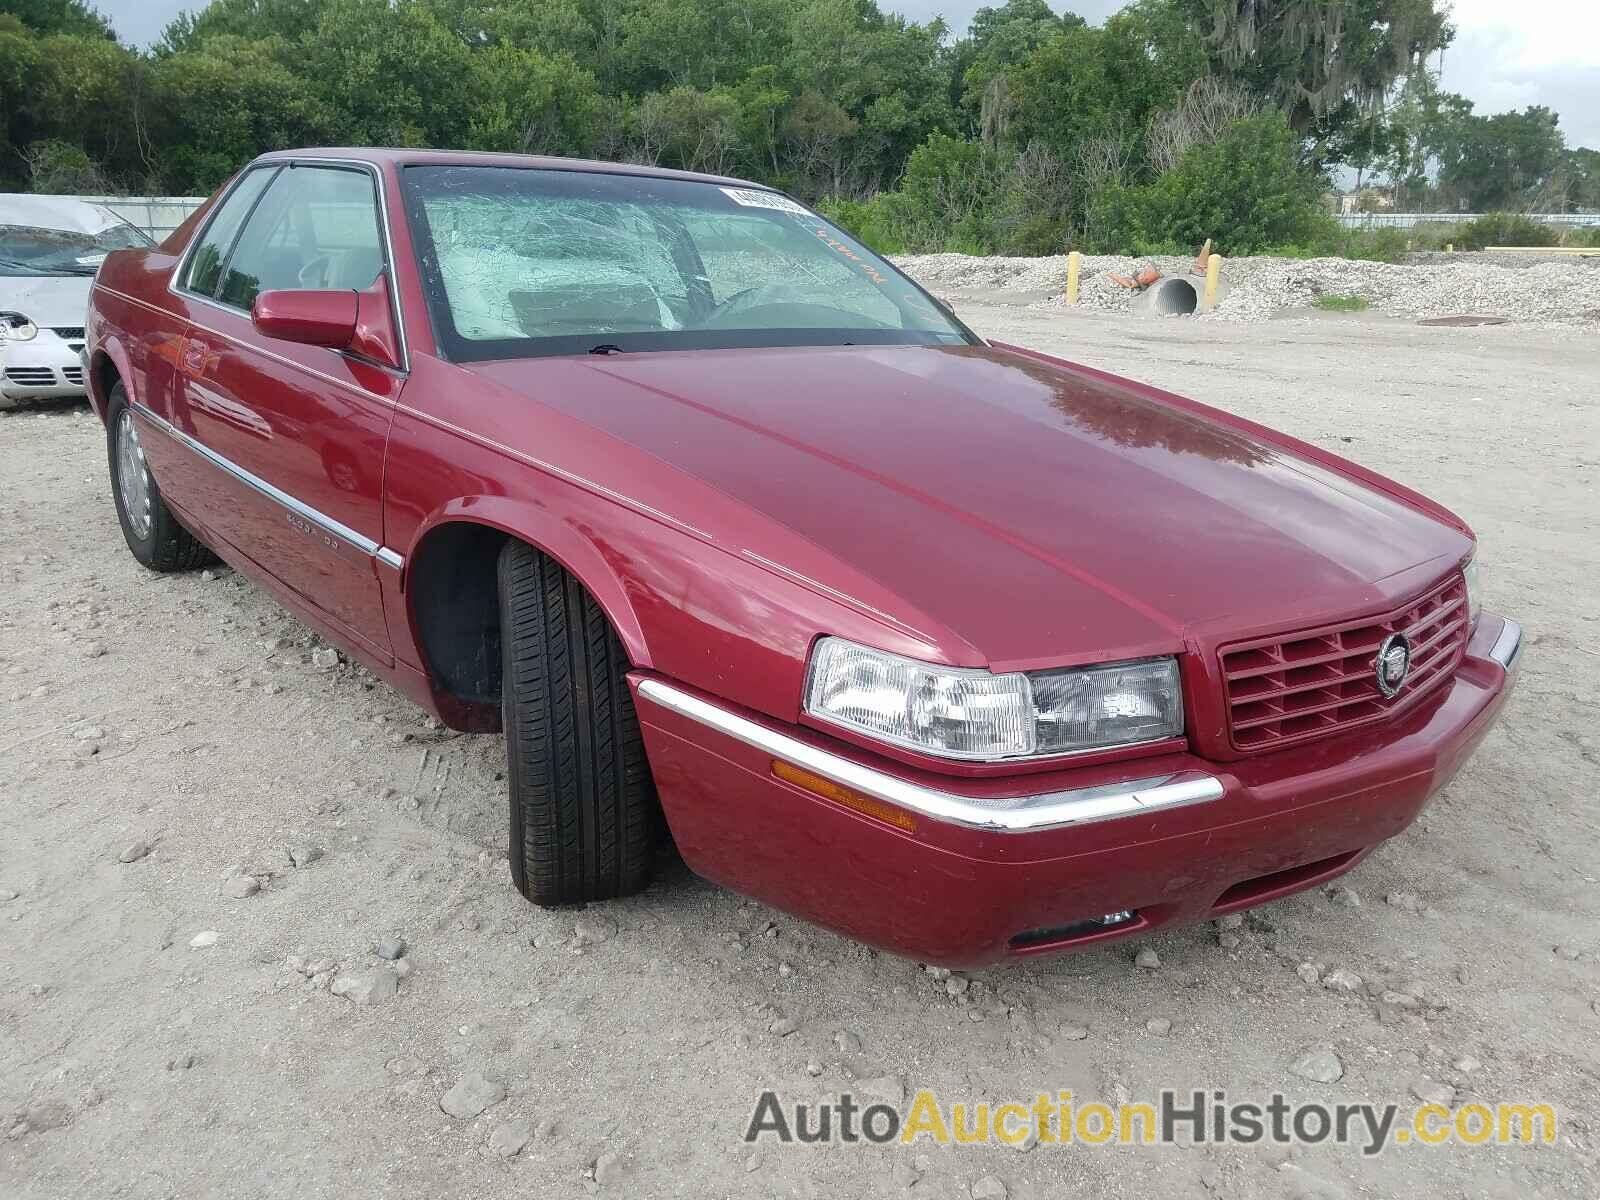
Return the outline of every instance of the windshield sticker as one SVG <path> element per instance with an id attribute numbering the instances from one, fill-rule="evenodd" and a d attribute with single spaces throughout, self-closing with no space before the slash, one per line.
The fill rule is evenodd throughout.
<path id="1" fill-rule="evenodd" d="M 753 189 L 724 187 L 720 189 L 736 203 L 742 206 L 762 208 L 804 216 L 811 215 L 804 207 L 789 198 L 776 193 Z"/>

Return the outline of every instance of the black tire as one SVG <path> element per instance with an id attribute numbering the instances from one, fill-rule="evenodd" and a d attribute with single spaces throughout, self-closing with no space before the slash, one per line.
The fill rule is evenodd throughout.
<path id="1" fill-rule="evenodd" d="M 118 441 L 121 421 L 133 421 L 123 384 L 119 381 L 110 390 L 106 425 L 108 459 L 113 499 L 124 536 L 130 550 L 140 563 L 155 571 L 172 572 L 196 569 L 218 561 L 214 553 L 180 523 L 163 501 L 158 487 L 147 467 L 141 466 L 149 500 L 148 528 L 141 533 L 125 505 L 121 474 L 122 468 Z"/>
<path id="2" fill-rule="evenodd" d="M 522 542 L 510 541 L 498 556 L 498 580 L 503 672 L 502 703 L 510 795 L 510 859 L 515 886 L 532 902 L 545 906 L 581 904 L 634 893 L 647 883 L 660 824 L 658 805 L 626 676 L 630 664 L 617 636 L 596 601 L 560 565 Z"/>

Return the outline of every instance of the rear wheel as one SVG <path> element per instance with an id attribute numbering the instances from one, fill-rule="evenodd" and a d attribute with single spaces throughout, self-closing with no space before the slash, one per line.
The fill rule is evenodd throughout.
<path id="1" fill-rule="evenodd" d="M 659 809 L 627 680 L 628 660 L 610 623 L 589 593 L 557 563 L 522 542 L 508 542 L 497 561 L 503 671 L 502 704 L 510 786 L 510 857 L 514 882 L 527 898 L 540 905 L 579 904 L 633 893 L 647 883 L 659 825 Z"/>
<path id="2" fill-rule="evenodd" d="M 164 502 L 147 465 L 139 433 L 123 385 L 119 382 L 110 390 L 107 426 L 108 457 L 113 496 L 120 524 L 130 551 L 143 565 L 157 571 L 167 572 L 194 569 L 215 561 L 215 555 L 179 522 Z"/>

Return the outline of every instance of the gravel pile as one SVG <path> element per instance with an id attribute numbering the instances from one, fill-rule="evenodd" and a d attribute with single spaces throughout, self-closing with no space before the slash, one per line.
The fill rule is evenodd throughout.
<path id="1" fill-rule="evenodd" d="M 1307 260 L 1261 257 L 1225 260 L 1226 296 L 1206 320 L 1261 321 L 1285 309 L 1306 308 L 1322 295 L 1362 296 L 1375 312 L 1409 320 L 1468 314 L 1499 316 L 1524 324 L 1600 326 L 1600 260 L 1580 259 L 1535 262 L 1440 256 L 1441 260 L 1405 265 L 1330 258 Z M 896 262 L 934 293 L 987 292 L 1039 293 L 1036 304 L 1062 305 L 1067 272 L 1067 256 L 1032 258 L 941 254 L 900 257 Z M 1149 263 L 1167 275 L 1181 275 L 1201 284 L 1189 258 L 1088 256 L 1082 263 L 1080 306 L 1093 310 L 1126 312 L 1134 294 L 1109 282 L 1110 272 L 1132 275 Z"/>

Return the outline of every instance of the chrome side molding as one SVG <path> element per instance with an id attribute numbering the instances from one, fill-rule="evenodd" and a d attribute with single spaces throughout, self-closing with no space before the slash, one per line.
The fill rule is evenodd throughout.
<path id="1" fill-rule="evenodd" d="M 306 504 L 223 456 L 169 422 L 142 403 L 134 401 L 129 405 L 136 414 L 208 462 L 284 508 L 294 517 L 396 570 L 404 569 L 404 557 Z"/>
<path id="2" fill-rule="evenodd" d="M 771 755 L 874 798 L 951 824 L 997 832 L 1027 832 L 1076 825 L 1215 800 L 1225 795 L 1222 781 L 1205 774 L 1173 775 L 1063 791 L 989 799 L 977 799 L 914 783 L 828 752 L 711 703 L 660 680 L 648 677 L 639 683 L 640 693 L 655 703 Z"/>
<path id="3" fill-rule="evenodd" d="M 1519 657 L 1523 638 L 1523 627 L 1515 621 L 1505 617 L 1503 629 L 1489 652 L 1489 656 L 1500 664 L 1505 670 L 1510 671 Z"/>

